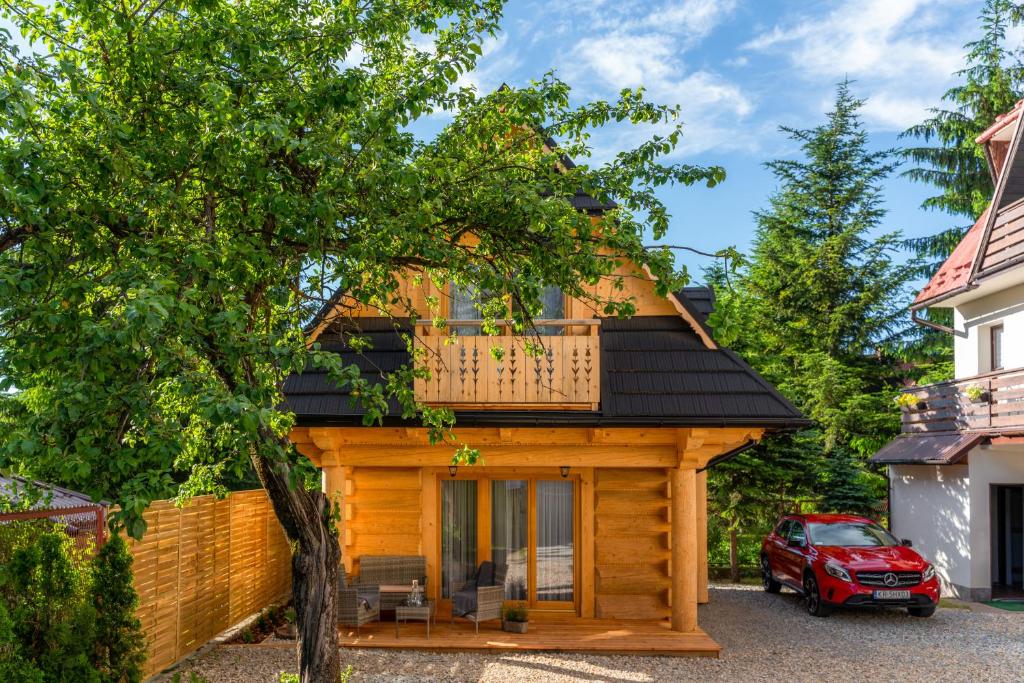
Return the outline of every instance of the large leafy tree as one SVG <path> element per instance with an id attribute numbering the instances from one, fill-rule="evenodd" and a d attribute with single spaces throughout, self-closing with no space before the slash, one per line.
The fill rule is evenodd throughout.
<path id="1" fill-rule="evenodd" d="M 418 367 L 403 368 L 378 383 L 362 382 L 358 370 L 304 342 L 303 326 L 326 301 L 403 309 L 399 272 L 444 282 L 452 279 L 515 298 L 517 325 L 539 309 L 540 283 L 554 284 L 609 315 L 632 313 L 632 304 L 591 285 L 615 276 L 623 257 L 651 268 L 662 292 L 677 284 L 668 250 L 644 250 L 641 237 L 662 235 L 669 219 L 654 190 L 668 183 L 718 182 L 722 170 L 660 162 L 678 141 L 677 110 L 644 102 L 640 93 L 624 91 L 618 100 L 570 106 L 568 86 L 550 76 L 524 89 L 506 88 L 485 97 L 454 85 L 474 65 L 483 38 L 497 30 L 502 4 L 494 0 L 293 2 L 195 0 L 67 1 L 42 4 L 9 0 L 1 12 L 34 46 L 26 53 L 0 35 L 0 365 L 3 436 L 0 466 L 63 483 L 121 504 L 118 519 L 135 536 L 145 532 L 141 514 L 150 500 L 215 488 L 225 475 L 253 466 L 293 547 L 293 583 L 302 681 L 335 681 L 339 672 L 334 596 L 340 554 L 329 499 L 304 485 L 311 466 L 287 441 L 293 417 L 280 408 L 282 379 L 311 365 L 325 366 L 338 383 L 350 383 L 373 424 L 397 397 L 405 417 L 420 419 L 435 439 L 451 439 L 452 415 L 416 405 L 410 388 Z M 600 165 L 566 163 L 564 154 L 585 162 L 594 126 L 657 123 L 664 132 Z M 596 222 L 563 201 L 581 189 L 620 207 Z M 428 114 L 452 118 L 440 134 L 424 142 L 409 131 Z M 541 142 L 560 140 L 560 151 Z"/>
<path id="2" fill-rule="evenodd" d="M 822 125 L 806 130 L 782 129 L 800 148 L 800 158 L 768 162 L 780 185 L 766 209 L 756 213 L 757 229 L 750 262 L 728 277 L 722 269 L 712 273 L 719 300 L 713 322 L 719 337 L 746 357 L 760 372 L 818 424 L 816 428 L 760 447 L 760 459 L 748 458 L 742 467 L 726 463 L 712 471 L 714 478 L 740 490 L 764 491 L 759 497 L 729 500 L 726 510 L 732 525 L 769 518 L 781 500 L 824 495 L 823 507 L 866 511 L 880 492 L 878 478 L 866 471 L 865 460 L 899 428 L 891 402 L 901 369 L 883 350 L 903 329 L 907 284 L 913 273 L 913 264 L 899 263 L 899 234 L 878 232 L 885 215 L 880 184 L 894 169 L 892 150 L 872 151 L 858 114 L 863 102 L 852 95 L 848 83 L 839 84 L 835 104 Z"/>

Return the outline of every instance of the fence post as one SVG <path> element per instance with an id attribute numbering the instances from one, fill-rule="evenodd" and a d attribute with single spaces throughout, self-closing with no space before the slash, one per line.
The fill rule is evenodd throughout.
<path id="1" fill-rule="evenodd" d="M 96 508 L 96 547 L 97 553 L 105 542 L 105 508 L 101 505 Z"/>

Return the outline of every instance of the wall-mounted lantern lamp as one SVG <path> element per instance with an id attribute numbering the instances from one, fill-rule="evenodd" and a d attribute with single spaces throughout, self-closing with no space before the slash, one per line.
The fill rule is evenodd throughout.
<path id="1" fill-rule="evenodd" d="M 457 472 L 457 466 L 455 465 L 449 465 L 448 468 L 450 476 L 453 478 L 456 476 Z"/>
<path id="2" fill-rule="evenodd" d="M 564 465 L 560 467 L 561 478 L 567 478 L 569 474 L 570 467 Z"/>

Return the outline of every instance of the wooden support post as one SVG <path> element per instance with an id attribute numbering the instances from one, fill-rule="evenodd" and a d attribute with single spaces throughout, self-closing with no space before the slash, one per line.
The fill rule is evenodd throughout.
<path id="1" fill-rule="evenodd" d="M 696 528 L 696 468 L 683 466 L 670 470 L 672 481 L 671 493 L 672 505 L 671 525 L 672 561 L 671 627 L 673 631 L 688 632 L 695 631 L 697 627 L 697 602 L 698 546 Z"/>
<path id="2" fill-rule="evenodd" d="M 345 467 L 333 465 L 322 467 L 322 489 L 332 504 L 337 503 L 340 517 L 337 523 L 339 542 L 344 558 L 345 534 L 345 513 L 346 509 L 345 502 L 346 485 L 345 478 Z"/>
<path id="3" fill-rule="evenodd" d="M 701 471 L 696 474 L 696 529 L 698 546 L 697 603 L 704 604 L 709 603 L 708 578 L 708 548 L 707 505 L 707 471 Z"/>
<path id="4" fill-rule="evenodd" d="M 580 597 L 580 616 L 584 618 L 593 618 L 595 614 L 596 593 L 595 562 L 595 473 L 593 468 L 583 468 L 580 481 L 580 512 L 581 516 L 580 525 L 580 554 L 581 574 Z"/>

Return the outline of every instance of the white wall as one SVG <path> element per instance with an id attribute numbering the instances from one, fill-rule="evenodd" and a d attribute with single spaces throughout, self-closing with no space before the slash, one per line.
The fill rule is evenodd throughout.
<path id="1" fill-rule="evenodd" d="M 973 553 L 971 562 L 973 586 L 990 586 L 992 581 L 991 512 L 991 485 L 996 484 L 1024 485 L 1024 445 L 1006 445 L 1002 446 L 982 446 L 972 450 L 969 456 L 969 468 L 971 504 L 971 546 Z"/>
<path id="2" fill-rule="evenodd" d="M 945 585 L 955 584 L 965 587 L 971 586 L 971 509 L 970 500 L 971 484 L 967 465 L 934 466 L 930 465 L 892 465 L 889 469 L 891 486 L 890 515 L 893 534 L 900 539 L 909 538 L 918 552 L 927 560 L 934 563 Z"/>
<path id="3" fill-rule="evenodd" d="M 1016 285 L 990 295 L 964 303 L 954 308 L 954 326 L 958 333 L 955 337 L 955 373 L 957 378 L 967 377 L 990 371 L 989 344 L 989 330 L 992 325 L 1002 323 L 1004 327 L 1002 350 L 1003 354 L 1003 368 L 1008 369 L 1024 367 L 1024 285 Z"/>

